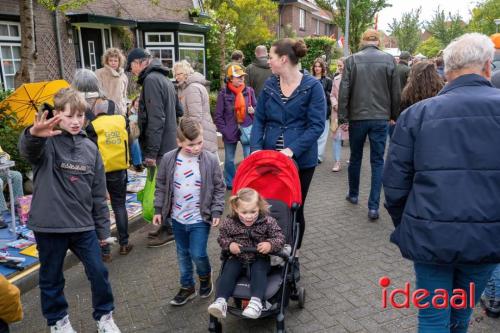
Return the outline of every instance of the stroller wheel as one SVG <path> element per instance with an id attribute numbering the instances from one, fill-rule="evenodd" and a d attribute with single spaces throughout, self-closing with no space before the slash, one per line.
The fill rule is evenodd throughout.
<path id="1" fill-rule="evenodd" d="M 304 308 L 305 304 L 306 291 L 305 290 L 303 287 L 299 287 L 301 288 L 298 288 L 298 304 L 300 309 Z"/>

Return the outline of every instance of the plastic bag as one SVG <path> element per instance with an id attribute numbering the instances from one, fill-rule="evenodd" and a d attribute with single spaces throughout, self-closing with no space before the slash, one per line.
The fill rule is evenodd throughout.
<path id="1" fill-rule="evenodd" d="M 147 172 L 147 176 L 145 185 L 143 190 L 139 191 L 137 195 L 138 200 L 142 203 L 142 213 L 143 217 L 147 222 L 151 223 L 153 218 L 155 209 L 154 206 L 155 188 L 156 184 L 157 168 L 155 167 L 148 167 Z"/>

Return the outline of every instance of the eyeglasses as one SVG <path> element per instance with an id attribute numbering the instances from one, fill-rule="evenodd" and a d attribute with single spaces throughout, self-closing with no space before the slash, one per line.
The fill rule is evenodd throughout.
<path id="1" fill-rule="evenodd" d="M 491 63 L 491 70 L 495 70 L 497 67 L 494 63 Z"/>
<path id="2" fill-rule="evenodd" d="M 175 76 L 185 75 L 185 73 L 176 73 Z"/>

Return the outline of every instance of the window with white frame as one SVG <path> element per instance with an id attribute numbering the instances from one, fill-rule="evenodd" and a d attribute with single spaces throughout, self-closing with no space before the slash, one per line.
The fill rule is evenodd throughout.
<path id="1" fill-rule="evenodd" d="M 174 34 L 170 32 L 146 32 L 145 35 L 145 44 L 148 45 L 173 45 L 174 43 Z"/>
<path id="2" fill-rule="evenodd" d="M 200 34 L 184 33 L 178 33 L 179 45 L 179 60 L 185 60 L 189 62 L 194 70 L 205 75 L 205 48 L 204 50 L 205 40 L 204 35 Z"/>
<path id="3" fill-rule="evenodd" d="M 151 53 L 152 58 L 156 58 L 160 60 L 163 66 L 164 66 L 169 69 L 172 69 L 175 60 L 174 57 L 174 51 L 175 51 L 174 47 L 149 47 L 145 48 Z M 170 72 L 169 77 L 172 78 L 172 74 Z"/>
<path id="4" fill-rule="evenodd" d="M 330 24 L 326 23 L 325 24 L 325 35 L 328 36 L 330 35 Z"/>
<path id="5" fill-rule="evenodd" d="M 320 21 L 317 19 L 314 20 L 316 24 L 315 25 L 315 33 L 316 35 L 320 35 Z"/>
<path id="6" fill-rule="evenodd" d="M 305 18 L 306 14 L 304 9 L 299 9 L 299 28 L 303 30 L 305 30 Z"/>
<path id="7" fill-rule="evenodd" d="M 11 41 L 19 41 L 21 40 L 20 29 L 20 24 L 16 22 L 12 22 L 0 21 L 0 40 Z"/>
<path id="8" fill-rule="evenodd" d="M 14 78 L 15 74 L 19 69 L 21 65 L 21 48 L 20 44 L 14 44 L 0 43 L 0 57 L 2 77 L 3 88 L 6 90 L 15 89 Z"/>

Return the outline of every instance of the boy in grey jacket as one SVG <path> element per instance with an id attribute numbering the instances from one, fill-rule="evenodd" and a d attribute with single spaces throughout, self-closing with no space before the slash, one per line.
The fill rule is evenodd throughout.
<path id="1" fill-rule="evenodd" d="M 114 306 L 111 286 L 108 280 L 108 272 L 102 261 L 100 246 L 104 245 L 110 234 L 109 212 L 106 201 L 106 182 L 103 164 L 96 146 L 82 131 L 87 104 L 79 93 L 71 89 L 62 89 L 54 96 L 55 116 L 51 119 L 47 119 L 47 112 L 37 116 L 33 126 L 27 128 L 20 137 L 19 148 L 22 156 L 32 164 L 34 172 L 34 189 L 28 226 L 35 232 L 40 263 L 39 282 L 41 293 L 42 312 L 52 332 L 75 332 L 69 321 L 67 311 L 68 306 L 63 292 L 64 288 L 63 265 L 67 250 L 70 249 L 82 262 L 92 287 L 93 316 L 97 323 L 98 332 L 120 332 L 112 317 Z"/>
<path id="2" fill-rule="evenodd" d="M 155 202 L 155 214 L 152 222 L 157 225 L 161 224 L 162 217 L 172 218 L 172 228 L 175 239 L 180 275 L 181 288 L 177 295 L 171 300 L 170 304 L 177 306 L 183 305 L 188 301 L 196 296 L 195 283 L 193 276 L 193 261 L 196 266 L 200 284 L 199 291 L 200 297 L 205 298 L 210 296 L 213 288 L 211 276 L 211 268 L 207 252 L 207 243 L 211 225 L 217 227 L 224 209 L 225 186 L 218 160 L 216 155 L 202 149 L 203 143 L 203 134 L 201 124 L 193 118 L 182 118 L 177 131 L 177 142 L 179 149 L 173 150 L 164 155 L 160 164 L 156 181 Z"/>

